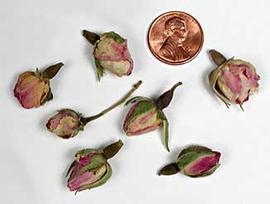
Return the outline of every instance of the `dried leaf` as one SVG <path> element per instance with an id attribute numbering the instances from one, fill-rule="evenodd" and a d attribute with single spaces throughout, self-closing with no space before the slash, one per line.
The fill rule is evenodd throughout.
<path id="1" fill-rule="evenodd" d="M 179 169 L 176 163 L 172 163 L 168 165 L 167 165 L 160 170 L 158 174 L 159 175 L 171 175 L 175 174 L 179 172 Z"/>
<path id="2" fill-rule="evenodd" d="M 95 58 L 96 71 L 98 80 L 100 81 L 101 77 L 103 77 L 104 73 L 104 69 L 101 65 L 100 62 L 96 59 Z"/>
<path id="3" fill-rule="evenodd" d="M 116 154 L 118 153 L 118 152 L 121 148 L 123 146 L 123 142 L 120 140 L 108 146 L 103 149 L 103 154 L 106 159 L 110 159 L 111 158 Z"/>
<path id="4" fill-rule="evenodd" d="M 215 62 L 215 64 L 219 66 L 226 62 L 227 60 L 221 53 L 213 49 L 212 48 L 209 52 L 213 61 Z"/>
<path id="5" fill-rule="evenodd" d="M 179 82 L 175 84 L 172 88 L 161 95 L 156 101 L 157 108 L 160 110 L 162 110 L 167 107 L 170 103 L 173 97 L 174 90 L 179 86 L 182 85 L 182 82 Z"/>
<path id="6" fill-rule="evenodd" d="M 58 72 L 64 64 L 61 62 L 59 63 L 58 63 L 47 68 L 42 74 L 43 77 L 45 78 L 52 79 Z"/>
<path id="7" fill-rule="evenodd" d="M 85 30 L 84 29 L 82 33 L 83 35 L 87 40 L 87 41 L 93 45 L 100 39 L 100 36 L 95 33 Z"/>

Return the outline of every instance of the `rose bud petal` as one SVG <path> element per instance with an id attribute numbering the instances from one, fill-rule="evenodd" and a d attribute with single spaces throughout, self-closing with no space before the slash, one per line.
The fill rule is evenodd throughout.
<path id="1" fill-rule="evenodd" d="M 48 68 L 42 73 L 41 73 L 37 70 L 36 72 L 32 72 L 28 71 L 23 73 L 19 75 L 17 82 L 14 89 L 14 95 L 18 100 L 22 106 L 23 107 L 27 109 L 33 108 L 35 107 L 39 107 L 45 103 L 53 98 L 51 91 L 49 79 L 53 78 L 59 70 L 63 65 L 63 63 L 59 63 L 57 64 L 52 66 Z"/>
<path id="2" fill-rule="evenodd" d="M 70 109 L 63 109 L 59 111 L 58 112 L 58 113 L 49 119 L 46 125 L 47 129 L 51 132 L 62 138 L 67 139 L 76 136 L 80 130 L 83 130 L 84 125 L 81 123 L 80 118 L 80 114 L 79 114 L 74 111 Z"/>
<path id="3" fill-rule="evenodd" d="M 75 156 L 76 159 L 73 162 L 68 171 L 67 176 L 69 176 L 67 183 L 67 187 L 72 191 L 76 191 L 76 192 L 97 187 L 104 184 L 111 177 L 112 173 L 112 169 L 107 160 L 111 158 L 120 150 L 123 145 L 122 141 L 120 139 L 119 141 L 108 146 L 102 150 L 88 149 L 84 149 L 77 152 Z"/>
<path id="4" fill-rule="evenodd" d="M 168 106 L 172 100 L 174 91 L 178 86 L 182 84 L 181 82 L 178 82 L 169 90 L 164 93 L 155 100 L 139 96 L 133 98 L 129 100 L 126 104 L 133 104 L 130 109 L 124 120 L 123 129 L 125 133 L 129 136 L 140 135 L 155 130 L 163 125 L 164 137 L 164 142 L 167 150 L 169 151 L 168 140 L 169 135 L 168 130 L 168 121 L 165 115 L 162 110 Z"/>
<path id="5" fill-rule="evenodd" d="M 133 61 L 130 55 L 127 45 L 127 40 L 123 38 L 118 34 L 114 32 L 110 32 L 104 33 L 99 36 L 97 34 L 84 30 L 83 33 L 84 37 L 92 44 L 94 45 L 94 51 L 93 53 L 97 70 L 97 74 L 99 81 L 104 73 L 104 69 L 108 70 L 112 73 L 120 77 L 125 75 L 127 76 L 131 74 L 133 67 Z"/>
<path id="6" fill-rule="evenodd" d="M 179 155 L 176 162 L 168 165 L 164 167 L 159 171 L 159 175 L 170 175 L 175 174 L 178 172 L 180 172 L 187 176 L 192 177 L 202 177 L 210 175 L 220 166 L 219 162 L 221 154 L 220 152 L 213 151 L 210 149 L 206 147 L 200 146 L 190 146 L 182 151 Z"/>
<path id="7" fill-rule="evenodd" d="M 237 59 L 232 59 L 226 60 L 224 56 L 215 50 L 211 50 L 210 53 L 214 61 L 218 66 L 218 67 L 209 74 L 209 81 L 212 88 L 215 94 L 225 103 L 227 107 L 231 104 L 238 104 L 242 108 L 243 103 L 246 102 L 253 93 L 258 92 L 259 86 L 258 82 L 260 78 L 255 69 L 253 65 L 245 61 Z"/>

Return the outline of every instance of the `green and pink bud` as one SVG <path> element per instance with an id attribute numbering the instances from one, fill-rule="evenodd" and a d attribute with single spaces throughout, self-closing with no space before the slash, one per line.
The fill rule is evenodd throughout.
<path id="1" fill-rule="evenodd" d="M 256 72 L 255 67 L 249 63 L 245 61 L 237 59 L 231 59 L 227 60 L 223 55 L 215 50 L 210 50 L 210 53 L 214 62 L 219 66 L 209 74 L 209 80 L 211 87 L 216 95 L 225 103 L 227 107 L 231 104 L 238 104 L 242 108 L 243 103 L 247 101 L 252 94 L 256 93 L 259 89 L 259 85 L 258 80 L 259 82 L 260 76 Z"/>
<path id="2" fill-rule="evenodd" d="M 42 73 L 38 71 L 38 69 L 34 72 L 28 71 L 21 74 L 19 76 L 14 89 L 14 95 L 18 100 L 20 102 L 21 106 L 27 109 L 40 107 L 42 105 L 46 102 L 52 99 L 53 97 L 50 86 L 50 79 L 52 79 L 57 73 L 63 65 L 63 63 L 59 63 L 57 64 L 52 66 L 48 68 Z"/>
<path id="3" fill-rule="evenodd" d="M 51 132 L 64 139 L 67 139 L 76 136 L 80 130 L 83 130 L 84 125 L 81 121 L 81 119 L 80 114 L 79 114 L 73 110 L 69 109 L 63 109 L 59 111 L 58 112 L 58 113 L 49 119 L 46 125 L 47 129 Z"/>
<path id="4" fill-rule="evenodd" d="M 163 109 L 167 107 L 170 103 L 172 99 L 174 91 L 178 86 L 182 84 L 181 82 L 176 83 L 171 89 L 163 94 L 156 100 L 151 100 L 153 99 L 138 96 L 133 98 L 129 100 L 126 104 L 132 104 L 132 105 L 124 120 L 123 129 L 126 135 L 130 136 L 141 135 L 155 130 L 159 128 L 159 127 L 163 127 L 164 133 L 164 142 L 167 149 L 169 152 L 168 141 L 169 136 L 168 131 L 168 121 L 164 113 L 163 114 Z"/>
<path id="5" fill-rule="evenodd" d="M 68 139 L 73 137 L 77 135 L 80 131 L 82 131 L 87 124 L 101 117 L 126 101 L 132 94 L 142 83 L 142 81 L 138 81 L 127 94 L 115 103 L 109 107 L 105 109 L 99 113 L 95 115 L 87 117 L 83 117 L 83 115 L 71 109 L 63 109 L 59 111 L 53 116 L 48 120 L 46 124 L 47 130 L 53 133 L 59 137 L 64 139 Z"/>
<path id="6" fill-rule="evenodd" d="M 125 75 L 127 76 L 131 74 L 133 69 L 133 61 L 130 55 L 127 44 L 127 40 L 123 38 L 118 34 L 114 32 L 109 32 L 98 35 L 94 33 L 84 30 L 83 35 L 94 47 L 94 51 L 93 53 L 97 70 L 97 74 L 99 81 L 104 73 L 104 69 L 108 70 L 112 73 L 120 77 Z"/>
<path id="7" fill-rule="evenodd" d="M 120 139 L 119 141 L 110 145 L 105 148 L 100 150 L 90 149 L 85 149 L 81 150 L 76 153 L 75 158 L 69 169 L 67 174 L 69 177 L 67 182 L 67 186 L 70 191 L 74 191 L 79 192 L 87 189 L 91 189 L 105 184 L 112 174 L 112 170 L 110 165 L 107 160 L 111 158 L 120 150 L 123 145 L 122 141 Z"/>
<path id="8" fill-rule="evenodd" d="M 180 172 L 185 175 L 191 177 L 202 177 L 210 175 L 215 172 L 215 171 L 220 165 L 219 160 L 220 162 L 221 153 L 216 151 L 212 151 L 212 150 L 206 147 L 200 146 L 190 146 L 182 151 L 179 155 L 176 162 L 168 165 L 164 167 L 159 171 L 159 175 L 171 175 Z"/>
<path id="9" fill-rule="evenodd" d="M 143 134 L 154 130 L 162 126 L 162 120 L 159 116 L 159 111 L 156 106 L 156 105 L 153 100 L 147 99 L 142 99 L 144 100 L 140 100 L 133 105 L 130 109 L 127 115 L 124 123 L 123 128 L 125 132 L 128 136 L 131 136 Z"/>

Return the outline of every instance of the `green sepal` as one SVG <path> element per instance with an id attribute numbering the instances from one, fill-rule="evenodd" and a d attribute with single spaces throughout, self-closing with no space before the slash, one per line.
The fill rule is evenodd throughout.
<path id="1" fill-rule="evenodd" d="M 80 150 L 75 154 L 75 157 L 81 156 L 85 156 L 92 153 L 101 153 L 101 151 L 91 148 L 88 148 Z"/>
<path id="2" fill-rule="evenodd" d="M 112 169 L 109 163 L 106 163 L 107 170 L 104 176 L 100 179 L 94 183 L 92 184 L 90 189 L 93 188 L 100 186 L 106 183 L 111 176 L 112 174 Z"/>
<path id="3" fill-rule="evenodd" d="M 41 105 L 42 105 L 48 101 L 52 100 L 53 99 L 53 95 L 50 87 L 49 90 L 49 91 L 46 97 L 41 103 Z"/>
<path id="4" fill-rule="evenodd" d="M 170 152 L 169 146 L 168 142 L 169 144 L 169 127 L 168 129 L 169 123 L 165 115 L 162 111 L 158 111 L 158 117 L 162 120 L 163 132 L 163 142 L 168 152 Z"/>
<path id="5" fill-rule="evenodd" d="M 110 163 L 106 163 L 103 165 L 106 165 L 106 172 L 100 179 L 93 183 L 86 185 L 85 185 L 76 191 L 75 194 L 78 192 L 88 189 L 89 190 L 96 187 L 100 186 L 106 183 L 109 178 L 111 177 L 112 173 L 112 169 L 110 165 L 108 164 Z M 98 171 L 98 167 L 96 170 Z"/>
<path id="6" fill-rule="evenodd" d="M 113 31 L 109 32 L 108 32 L 101 34 L 107 37 L 113 38 L 117 43 L 122 43 L 126 40 L 123 38 L 118 34 Z"/>
<path id="7" fill-rule="evenodd" d="M 134 97 L 130 99 L 127 101 L 126 102 L 124 105 L 126 105 L 124 106 L 128 105 L 144 100 L 152 100 L 150 99 L 145 97 L 139 96 L 135 96 L 137 97 Z"/>
<path id="8" fill-rule="evenodd" d="M 225 104 L 228 109 L 230 105 L 230 102 L 228 98 L 220 91 L 218 91 L 219 89 L 217 84 L 217 80 L 219 76 L 220 71 L 226 63 L 224 64 L 223 64 L 217 68 L 210 72 L 210 74 L 208 76 L 209 81 L 211 88 L 219 99 Z"/>
<path id="9" fill-rule="evenodd" d="M 135 104 L 133 105 L 136 106 L 135 110 L 133 111 L 129 117 L 128 121 L 133 121 L 133 119 L 140 115 L 141 115 L 149 111 L 154 110 L 156 109 L 156 105 L 155 105 L 154 101 L 150 100 L 141 100 Z"/>
<path id="10" fill-rule="evenodd" d="M 190 146 L 185 149 L 181 151 L 177 158 L 178 158 L 183 155 L 190 152 L 209 152 L 213 151 L 209 148 L 203 146 L 197 145 L 192 145 Z"/>
<path id="11" fill-rule="evenodd" d="M 79 173 L 79 174 L 83 174 L 81 173 L 88 171 L 92 171 L 92 170 L 100 167 L 106 163 L 107 161 L 102 154 L 97 154 L 92 157 L 94 158 L 92 158 L 90 163 L 86 165 L 82 168 L 81 169 Z"/>
<path id="12" fill-rule="evenodd" d="M 98 80 L 99 82 L 102 76 L 103 78 L 104 72 L 105 72 L 103 67 L 101 65 L 99 61 L 95 58 L 96 71 Z"/>
<path id="13" fill-rule="evenodd" d="M 76 160 L 74 160 L 70 166 L 66 174 L 66 177 L 69 175 L 72 169 L 76 163 Z"/>

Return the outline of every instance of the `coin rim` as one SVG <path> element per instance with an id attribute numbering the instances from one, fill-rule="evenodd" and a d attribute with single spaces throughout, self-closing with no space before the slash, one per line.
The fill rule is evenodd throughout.
<path id="1" fill-rule="evenodd" d="M 189 14 L 185 12 L 181 11 L 169 11 L 164 13 L 163 13 L 156 17 L 152 22 L 149 27 L 147 36 L 148 46 L 148 47 L 151 52 L 155 57 L 155 58 L 164 63 L 171 65 L 180 65 L 185 64 L 191 61 L 195 58 L 196 58 L 198 54 L 199 54 L 202 49 L 204 41 L 204 33 L 202 28 L 200 24 L 196 18 Z M 201 32 L 202 38 L 199 48 L 194 55 L 190 58 L 184 61 L 180 62 L 174 62 L 166 61 L 168 60 L 162 58 L 158 55 L 157 55 L 153 49 L 150 44 L 150 33 L 152 29 L 154 24 L 162 17 L 173 13 L 177 13 L 184 14 L 194 19 L 198 26 Z"/>

